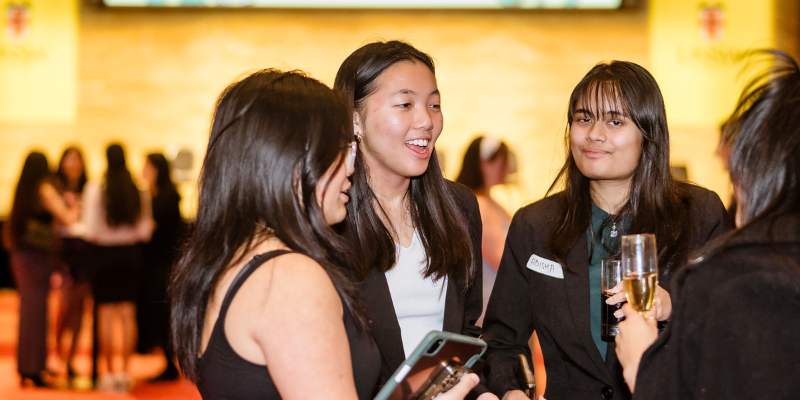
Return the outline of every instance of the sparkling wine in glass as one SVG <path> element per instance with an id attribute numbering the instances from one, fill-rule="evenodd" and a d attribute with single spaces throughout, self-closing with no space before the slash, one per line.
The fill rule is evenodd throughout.
<path id="1" fill-rule="evenodd" d="M 651 234 L 623 235 L 621 246 L 622 267 L 624 272 L 624 280 L 627 302 L 646 319 L 652 307 L 658 282 L 658 272 L 655 236 Z"/>

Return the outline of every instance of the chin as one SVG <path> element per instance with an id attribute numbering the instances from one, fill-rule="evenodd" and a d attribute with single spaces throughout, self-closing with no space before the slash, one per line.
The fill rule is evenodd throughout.
<path id="1" fill-rule="evenodd" d="M 403 174 L 405 176 L 412 177 L 416 177 L 424 174 L 428 170 L 429 166 L 429 162 L 427 160 L 423 163 L 415 163 L 415 165 L 409 166 L 406 168 Z"/>

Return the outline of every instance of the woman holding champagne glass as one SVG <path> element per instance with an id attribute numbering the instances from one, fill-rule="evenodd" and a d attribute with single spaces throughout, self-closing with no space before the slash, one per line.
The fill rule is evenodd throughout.
<path id="1" fill-rule="evenodd" d="M 566 161 L 545 198 L 518 211 L 512 220 L 498 274 L 484 323 L 483 339 L 488 343 L 489 389 L 507 400 L 526 398 L 518 384 L 518 353 L 529 354 L 528 341 L 533 331 L 537 332 L 547 369 L 546 399 L 630 398 L 612 343 L 608 344 L 601 339 L 601 298 L 600 267 L 603 260 L 618 257 L 621 236 L 631 233 L 651 233 L 656 235 L 660 286 L 655 297 L 664 313 L 656 317 L 662 321 L 670 308 L 668 279 L 687 258 L 687 254 L 725 231 L 728 225 L 723 204 L 716 194 L 700 187 L 677 181 L 671 174 L 669 164 L 669 137 L 663 99 L 654 78 L 641 66 L 630 62 L 614 61 L 593 67 L 573 90 L 568 106 L 568 120 L 565 137 Z"/>
<path id="2" fill-rule="evenodd" d="M 771 52 L 776 63 L 772 70 L 753 81 L 744 92 L 725 130 L 723 141 L 732 144 L 730 156 L 730 176 L 735 188 L 737 203 L 736 230 L 708 245 L 676 274 L 672 293 L 674 302 L 669 326 L 659 337 L 655 321 L 642 318 L 628 304 L 622 307 L 626 320 L 620 324 L 616 351 L 623 366 L 625 379 L 636 399 L 796 399 L 800 390 L 800 341 L 796 340 L 800 327 L 800 69 L 795 61 L 783 53 Z"/>

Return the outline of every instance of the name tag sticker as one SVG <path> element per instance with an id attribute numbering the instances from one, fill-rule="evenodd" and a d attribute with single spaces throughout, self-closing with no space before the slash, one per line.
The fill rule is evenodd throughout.
<path id="1" fill-rule="evenodd" d="M 527 268 L 535 272 L 559 279 L 563 279 L 564 278 L 562 266 L 557 262 L 546 259 L 538 256 L 534 254 L 532 254 L 527 263 Z"/>

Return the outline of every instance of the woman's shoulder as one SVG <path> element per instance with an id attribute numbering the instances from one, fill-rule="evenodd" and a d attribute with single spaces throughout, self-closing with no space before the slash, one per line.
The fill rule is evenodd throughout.
<path id="1" fill-rule="evenodd" d="M 543 198 L 520 208 L 515 214 L 513 220 L 530 220 L 543 222 L 556 219 L 559 212 L 565 203 L 565 196 L 563 192 L 559 192 Z"/>
<path id="2" fill-rule="evenodd" d="M 697 208 L 702 210 L 717 207 L 724 207 L 724 206 L 718 194 L 713 191 L 693 183 L 685 182 L 678 182 L 678 186 L 683 195 L 685 201 L 687 201 L 691 207 Z"/>
<path id="3" fill-rule="evenodd" d="M 337 293 L 331 279 L 324 268 L 314 259 L 306 255 L 295 252 L 290 252 L 275 257 L 257 269 L 252 276 L 255 280 L 261 280 L 280 291 L 297 291 L 306 292 L 311 296 L 317 294 L 328 295 Z M 250 262 L 255 261 L 257 257 L 268 254 L 268 252 L 253 257 Z"/>

